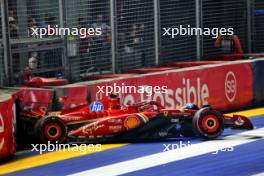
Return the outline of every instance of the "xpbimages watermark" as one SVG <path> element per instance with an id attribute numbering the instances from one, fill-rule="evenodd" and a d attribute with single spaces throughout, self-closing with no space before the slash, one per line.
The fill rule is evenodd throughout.
<path id="1" fill-rule="evenodd" d="M 81 154 L 86 154 L 90 152 L 97 152 L 102 150 L 102 145 L 100 144 L 65 144 L 61 144 L 57 142 L 55 143 L 51 143 L 49 140 L 47 144 L 31 144 L 32 148 L 31 151 L 34 151 L 39 153 L 40 154 L 44 154 L 42 153 L 48 152 L 59 151 L 78 152 Z"/>
<path id="2" fill-rule="evenodd" d="M 197 145 L 190 144 L 192 143 L 189 141 L 185 142 L 181 141 L 179 143 L 171 144 L 163 144 L 163 152 L 167 152 L 169 151 L 181 149 L 189 147 L 192 147 L 192 150 L 198 150 L 196 151 L 202 150 L 201 146 Z M 230 152 L 234 151 L 234 147 L 231 146 L 226 148 L 222 148 L 218 149 L 217 147 L 213 147 L 215 148 L 214 152 L 211 153 L 215 155 L 221 152 Z"/>
<path id="3" fill-rule="evenodd" d="M 38 38 L 42 38 L 45 36 L 59 36 L 63 35 L 72 36 L 80 36 L 80 38 L 85 38 L 88 36 L 98 36 L 102 35 L 102 29 L 100 28 L 61 28 L 56 25 L 55 28 L 49 25 L 45 28 L 30 28 L 32 32 L 31 33 L 30 35 L 40 37 Z"/>
<path id="4" fill-rule="evenodd" d="M 234 35 L 234 29 L 232 28 L 195 28 L 190 26 L 192 25 L 183 26 L 185 25 L 180 25 L 179 27 L 167 28 L 163 28 L 163 36 L 171 36 L 169 37 L 174 38 L 177 36 L 187 36 L 185 35 L 192 36 L 199 36 L 197 35 L 204 36 L 212 36 L 212 38 L 216 38 L 219 36 L 230 36 Z"/>
<path id="5" fill-rule="evenodd" d="M 97 86 L 98 92 L 97 90 L 97 94 L 103 93 L 101 94 L 106 94 L 106 96 L 108 96 L 112 93 L 114 92 L 120 94 L 133 94 L 137 93 L 141 94 L 146 93 L 148 97 L 149 96 L 152 96 L 153 93 L 159 93 L 164 94 L 168 93 L 168 87 L 166 86 L 157 86 L 139 85 L 141 86 L 126 85 L 123 83 L 122 82 L 120 86 L 120 84 L 114 83 L 113 86 Z"/>

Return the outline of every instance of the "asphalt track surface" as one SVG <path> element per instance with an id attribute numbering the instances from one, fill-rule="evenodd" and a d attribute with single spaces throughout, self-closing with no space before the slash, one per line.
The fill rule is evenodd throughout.
<path id="1" fill-rule="evenodd" d="M 176 140 L 161 142 L 148 143 L 126 144 L 104 144 L 100 152 L 92 152 L 84 154 L 80 154 L 80 152 L 72 152 L 64 151 L 51 152 L 40 155 L 36 152 L 22 152 L 18 153 L 13 161 L 0 165 L 0 174 L 12 176 L 39 176 L 54 175 L 58 176 L 63 175 L 74 175 L 78 176 L 82 175 L 93 176 L 91 175 L 102 176 L 122 175 L 131 176 L 151 176 L 155 175 L 160 176 L 191 175 L 226 175 L 238 175 L 242 176 L 253 175 L 264 176 L 264 107 L 252 110 L 239 112 L 239 114 L 249 116 L 257 128 L 249 131 L 233 130 L 227 129 L 219 140 L 205 141 L 201 139 L 191 138 L 180 138 Z M 181 144 L 189 144 L 188 147 L 175 147 Z M 225 149 L 231 151 L 221 151 L 221 149 Z M 170 147 L 166 149 L 165 145 Z M 173 151 L 172 145 L 175 146 Z M 212 154 L 217 152 L 218 150 L 218 154 Z"/>

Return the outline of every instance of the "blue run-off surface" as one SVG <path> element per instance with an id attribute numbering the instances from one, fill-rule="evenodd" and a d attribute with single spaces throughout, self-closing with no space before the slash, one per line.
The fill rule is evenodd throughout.
<path id="1" fill-rule="evenodd" d="M 198 156 L 170 163 L 125 174 L 127 176 L 151 176 L 155 175 L 160 176 L 191 175 L 201 175 L 205 176 L 218 175 L 232 176 L 235 175 L 244 176 L 256 174 L 264 172 L 264 139 L 259 139 L 257 141 L 237 146 L 236 146 L 232 152 L 220 152 L 217 156 L 211 153 Z M 165 149 L 164 142 L 157 142 L 153 143 L 144 143 L 130 144 L 126 146 L 88 155 L 83 156 L 54 163 L 8 174 L 10 176 L 34 176 L 36 175 L 41 176 L 54 175 L 58 176 L 71 174 L 108 165 L 149 155 L 161 152 Z M 189 140 L 191 144 L 204 142 L 203 140 L 190 138 L 181 138 L 181 139 L 165 142 L 165 144 L 180 144 L 180 142 L 187 144 Z M 264 116 L 259 116 L 251 118 L 251 119 L 257 128 L 264 128 Z M 224 133 L 223 136 L 233 135 L 241 132 L 241 131 L 227 129 Z"/>

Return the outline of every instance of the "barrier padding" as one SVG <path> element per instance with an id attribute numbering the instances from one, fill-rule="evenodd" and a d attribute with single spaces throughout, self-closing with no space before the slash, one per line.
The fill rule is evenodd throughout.
<path id="1" fill-rule="evenodd" d="M 160 101 L 166 108 L 178 108 L 185 105 L 187 103 L 194 103 L 200 106 L 210 104 L 220 110 L 230 110 L 252 105 L 253 99 L 253 82 L 252 61 L 237 61 L 233 62 L 219 62 L 219 64 L 203 65 L 211 62 L 201 62 L 202 66 L 191 67 L 189 68 L 168 70 L 160 69 L 161 72 L 157 72 L 157 68 L 144 70 L 143 72 L 147 71 L 148 74 L 131 75 L 131 77 L 120 77 L 109 79 L 105 79 L 93 81 L 82 82 L 65 86 L 54 87 L 55 97 L 56 101 L 62 96 L 68 96 L 63 107 L 65 109 L 83 104 L 89 101 L 97 100 L 107 96 L 104 92 L 99 92 L 98 87 L 107 86 L 113 86 L 115 84 L 118 86 L 126 85 L 127 86 L 161 86 L 167 86 L 168 90 L 168 93 L 158 94 L 154 93 L 150 96 L 146 96 L 146 93 L 125 93 L 121 94 L 122 103 L 125 104 L 143 101 L 152 100 Z M 40 101 L 44 98 L 40 96 Z"/>
<path id="2" fill-rule="evenodd" d="M 152 100 L 157 101 L 167 108 L 173 109 L 182 107 L 187 103 L 194 103 L 201 107 L 201 106 L 209 104 L 219 110 L 231 110 L 251 105 L 253 100 L 253 92 L 252 67 L 250 61 L 242 61 L 240 62 L 236 61 L 213 65 L 208 65 L 189 68 L 172 70 L 144 75 L 135 76 L 131 78 L 121 79 L 107 80 L 99 82 L 90 83 L 90 88 L 93 101 L 94 100 L 106 97 L 107 92 L 113 88 L 112 91 L 120 90 L 121 89 L 117 87 L 131 86 L 137 87 L 142 86 L 151 86 L 152 88 L 165 86 L 167 87 L 167 93 L 155 93 L 152 91 L 147 97 L 147 92 L 141 93 L 143 92 L 123 93 L 121 94 L 122 104 L 128 104 L 132 103 Z M 100 92 L 99 88 L 104 88 L 104 90 Z"/>
<path id="3" fill-rule="evenodd" d="M 0 89 L 0 161 L 5 158 L 13 156 L 16 150 L 15 133 L 16 125 L 15 121 L 16 123 L 15 117 L 16 119 L 15 108 L 16 108 L 15 103 L 16 95 L 17 91 L 4 89 Z"/>
<path id="4" fill-rule="evenodd" d="M 160 101 L 167 108 L 178 108 L 187 103 L 195 103 L 200 106 L 210 104 L 220 110 L 230 110 L 247 106 L 252 105 L 252 102 L 258 103 L 264 101 L 264 83 L 261 81 L 264 76 L 264 69 L 260 69 L 264 67 L 264 61 L 260 60 L 255 61 L 245 61 L 223 62 L 213 62 L 216 64 L 206 65 L 210 63 L 210 61 L 194 62 L 194 65 L 198 64 L 202 64 L 201 66 L 179 69 L 167 70 L 161 69 L 162 72 L 157 72 L 157 68 L 147 70 L 147 74 L 132 74 L 128 77 L 115 77 L 111 79 L 106 78 L 101 80 L 82 82 L 74 84 L 46 89 L 47 93 L 52 90 L 54 92 L 53 96 L 46 94 L 41 95 L 43 92 L 38 96 L 39 92 L 36 90 L 28 89 L 28 94 L 24 97 L 30 97 L 34 95 L 33 99 L 36 101 L 41 100 L 48 100 L 50 103 L 53 99 L 57 100 L 62 96 L 67 96 L 63 109 L 65 109 L 83 104 L 89 101 L 97 100 L 106 96 L 105 92 L 99 92 L 98 87 L 103 86 L 112 86 L 116 83 L 117 86 L 125 85 L 128 86 L 161 86 L 167 86 L 168 90 L 167 94 L 157 94 L 153 93 L 150 97 L 146 97 L 146 92 L 142 93 L 133 93 L 129 94 L 125 93 L 121 95 L 122 101 L 124 104 L 131 102 L 145 101 L 150 99 Z M 185 65 L 191 64 L 186 62 L 182 64 Z"/>
<path id="5" fill-rule="evenodd" d="M 264 103 L 264 59 L 260 59 L 252 62 L 253 72 L 253 84 L 254 100 L 254 104 L 259 104 Z"/>

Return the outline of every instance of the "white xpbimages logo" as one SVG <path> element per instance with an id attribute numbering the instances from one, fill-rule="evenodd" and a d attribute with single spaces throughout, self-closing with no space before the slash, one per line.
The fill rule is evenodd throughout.
<path id="1" fill-rule="evenodd" d="M 235 100 L 237 91 L 237 84 L 236 77 L 234 73 L 235 72 L 230 71 L 226 74 L 225 83 L 225 93 L 226 97 L 228 100 L 228 101 L 232 103 Z"/>

